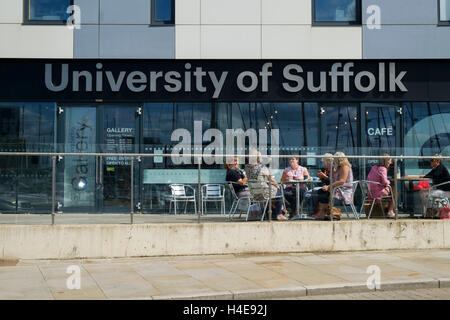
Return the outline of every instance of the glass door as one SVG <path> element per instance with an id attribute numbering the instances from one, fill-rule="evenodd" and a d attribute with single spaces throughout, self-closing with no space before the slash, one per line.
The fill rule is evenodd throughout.
<path id="1" fill-rule="evenodd" d="M 139 124 L 137 120 L 138 113 L 136 111 L 137 106 L 132 107 L 121 105 L 103 105 L 102 110 L 101 127 L 103 130 L 101 138 L 102 140 L 102 152 L 107 153 L 139 153 L 138 132 Z M 130 212 L 131 196 L 131 158 L 124 156 L 117 156 L 113 157 L 103 157 L 101 164 L 101 182 L 103 186 L 103 212 Z M 138 175 L 135 174 L 133 182 L 134 186 L 134 190 L 137 190 L 136 185 Z M 134 162 L 134 172 L 138 172 L 136 162 Z"/>
<path id="2" fill-rule="evenodd" d="M 131 202 L 131 165 L 130 158 L 123 156 L 109 157 L 105 156 L 95 157 L 82 155 L 86 153 L 139 153 L 139 122 L 137 110 L 135 105 L 67 105 L 59 107 L 58 151 L 69 153 L 78 153 L 78 156 L 66 156 L 58 162 L 57 184 L 62 187 L 57 188 L 57 198 L 62 207 L 63 212 L 86 213 L 129 213 Z M 134 190 L 139 190 L 138 169 L 135 165 Z"/>

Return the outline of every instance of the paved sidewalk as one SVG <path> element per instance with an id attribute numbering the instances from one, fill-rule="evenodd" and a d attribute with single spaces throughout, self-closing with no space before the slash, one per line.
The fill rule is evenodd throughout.
<path id="1" fill-rule="evenodd" d="M 358 252 L 346 253 L 295 253 L 279 255 L 233 255 L 100 259 L 72 260 L 50 260 L 0 261 L 0 299 L 190 299 L 244 299 L 289 298 L 306 296 L 368 292 L 366 282 L 370 274 L 366 273 L 368 266 L 377 265 L 381 272 L 381 291 L 424 288 L 450 288 L 450 250 L 418 250 L 411 251 Z M 69 265 L 81 266 L 81 290 L 69 290 L 66 285 L 69 276 L 66 272 Z"/>

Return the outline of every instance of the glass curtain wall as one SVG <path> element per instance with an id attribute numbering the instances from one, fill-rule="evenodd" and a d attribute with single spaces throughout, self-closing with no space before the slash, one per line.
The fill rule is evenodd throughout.
<path id="1" fill-rule="evenodd" d="M 1 157 L 0 162 L 0 213 L 50 212 L 51 208 L 51 177 L 52 167 L 50 157 Z M 55 152 L 55 117 L 56 103 L 0 103 L 0 151 L 7 152 Z"/>
<path id="2" fill-rule="evenodd" d="M 405 155 L 409 155 L 430 156 L 439 153 L 446 156 L 450 155 L 450 103 L 424 103 L 419 102 L 415 103 L 403 103 L 404 123 L 404 145 Z M 410 175 L 423 174 L 430 170 L 430 165 L 429 160 L 409 160 L 405 162 L 406 173 Z"/>

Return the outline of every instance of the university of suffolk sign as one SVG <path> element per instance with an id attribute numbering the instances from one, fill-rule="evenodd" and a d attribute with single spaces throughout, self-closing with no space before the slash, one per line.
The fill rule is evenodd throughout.
<path id="1" fill-rule="evenodd" d="M 393 61 L 355 60 L 332 61 L 328 60 L 154 60 L 62 60 L 0 59 L 0 100 L 5 101 L 112 102 L 173 101 L 182 102 L 209 101 L 264 102 L 313 101 L 318 102 L 335 101 L 450 101 L 450 60 L 397 60 Z"/>

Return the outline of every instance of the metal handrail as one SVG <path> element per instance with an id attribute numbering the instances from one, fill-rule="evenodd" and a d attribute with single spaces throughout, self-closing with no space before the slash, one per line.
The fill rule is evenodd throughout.
<path id="1" fill-rule="evenodd" d="M 134 203 L 134 165 L 133 161 L 137 158 L 139 162 L 142 157 L 179 157 L 172 154 L 146 153 L 82 153 L 60 152 L 0 152 L 0 156 L 13 156 L 17 157 L 24 156 L 33 156 L 50 157 L 52 164 L 52 202 L 51 207 L 52 225 L 55 225 L 55 215 L 56 211 L 55 202 L 56 202 L 55 191 L 56 162 L 65 157 L 121 157 L 130 158 L 131 162 L 131 206 L 130 214 L 131 222 L 133 225 Z M 431 159 L 450 160 L 450 156 L 384 156 L 362 155 L 329 156 L 321 155 L 295 155 L 296 158 L 335 159 L 345 158 L 350 159 L 393 159 L 395 170 L 398 160 L 415 159 Z M 198 201 L 198 222 L 200 222 L 200 217 L 202 210 L 200 203 L 201 190 L 200 179 L 201 166 L 203 155 L 197 153 L 187 154 L 183 153 L 183 157 L 196 157 L 198 160 L 198 189 L 197 196 L 199 197 Z M 263 158 L 289 158 L 294 155 L 262 155 Z M 334 200 L 332 196 L 334 187 L 330 187 L 330 210 L 332 210 Z M 233 155 L 233 157 L 239 157 L 252 158 L 259 157 L 259 155 Z M 216 154 L 212 155 L 208 155 L 208 157 L 229 157 L 232 155 L 222 154 Z M 397 189 L 397 176 L 394 174 L 394 188 Z M 396 220 L 398 217 L 397 200 L 395 208 Z M 330 175 L 330 185 L 332 186 L 333 182 L 332 175 Z M 270 193 L 269 202 L 272 203 L 272 197 Z M 333 160 L 330 165 L 333 166 L 334 162 Z M 271 211 L 271 207 L 269 207 L 269 212 Z M 271 181 L 268 185 L 272 185 Z"/>
<path id="2" fill-rule="evenodd" d="M 82 153 L 60 152 L 0 152 L 0 156 L 78 156 L 98 157 L 100 156 L 115 157 L 178 157 L 178 155 L 168 154 L 142 153 Z M 433 159 L 450 160 L 450 156 L 442 156 L 438 157 L 434 156 L 398 156 L 390 155 L 392 156 L 352 155 L 339 156 L 311 155 L 295 155 L 295 157 L 305 159 L 311 158 L 322 159 L 322 158 L 337 159 L 345 158 L 350 159 L 393 159 L 402 160 L 413 159 Z M 262 155 L 263 158 L 289 158 L 294 155 Z M 183 157 L 188 157 L 203 158 L 204 154 L 188 153 L 183 153 Z M 233 154 L 232 157 L 258 158 L 258 155 L 246 155 Z M 212 155 L 208 155 L 208 157 L 228 157 L 231 155 L 225 154 L 216 154 Z"/>

